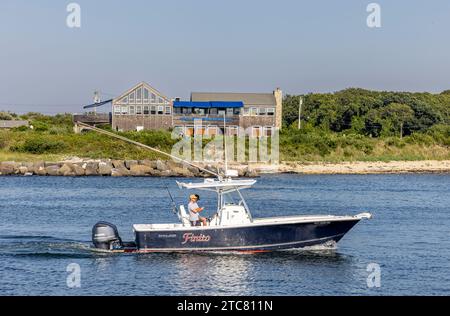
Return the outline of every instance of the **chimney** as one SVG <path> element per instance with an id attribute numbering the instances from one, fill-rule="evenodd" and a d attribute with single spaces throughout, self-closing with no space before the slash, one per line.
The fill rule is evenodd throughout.
<path id="1" fill-rule="evenodd" d="M 277 129 L 281 130 L 282 128 L 282 122 L 283 104 L 282 106 L 283 98 L 283 93 L 281 89 L 279 88 L 275 88 L 277 89 L 273 92 L 276 102 L 276 118 L 275 125 Z"/>

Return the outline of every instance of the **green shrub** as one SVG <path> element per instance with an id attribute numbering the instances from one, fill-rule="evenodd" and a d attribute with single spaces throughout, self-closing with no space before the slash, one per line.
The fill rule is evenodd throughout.
<path id="1" fill-rule="evenodd" d="M 4 112 L 0 112 L 0 120 L 12 120 L 13 118 L 11 114 Z"/>
<path id="2" fill-rule="evenodd" d="M 50 135 L 65 135 L 70 133 L 70 131 L 67 127 L 53 126 L 48 129 Z"/>
<path id="3" fill-rule="evenodd" d="M 30 128 L 27 126 L 22 126 L 14 128 L 11 130 L 18 132 L 25 132 L 29 130 Z"/>
<path id="4" fill-rule="evenodd" d="M 34 121 L 30 124 L 32 125 L 34 130 L 38 132 L 44 132 L 49 130 L 49 126 L 45 123 L 41 121 Z"/>
<path id="5" fill-rule="evenodd" d="M 66 148 L 66 144 L 62 141 L 46 140 L 38 138 L 32 138 L 34 139 L 29 139 L 25 141 L 22 145 L 16 146 L 12 149 L 15 151 L 24 152 L 34 154 L 56 153 L 60 153 Z"/>

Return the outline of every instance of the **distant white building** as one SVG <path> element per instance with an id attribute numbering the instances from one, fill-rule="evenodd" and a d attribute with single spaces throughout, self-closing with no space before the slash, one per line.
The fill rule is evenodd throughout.
<path id="1" fill-rule="evenodd" d="M 29 122 L 28 121 L 14 120 L 0 120 L 0 129 L 9 129 L 16 128 L 24 126 L 28 127 L 29 126 Z"/>

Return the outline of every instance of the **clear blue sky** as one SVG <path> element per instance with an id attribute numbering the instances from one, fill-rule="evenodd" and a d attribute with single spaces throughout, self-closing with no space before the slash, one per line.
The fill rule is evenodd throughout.
<path id="1" fill-rule="evenodd" d="M 140 81 L 146 81 L 170 97 L 189 98 L 190 91 L 219 91 L 270 92 L 276 87 L 280 87 L 287 93 L 330 92 L 349 87 L 359 87 L 371 89 L 439 92 L 450 88 L 450 0 L 418 1 L 406 0 L 386 1 L 348 0 L 344 1 L 254 0 L 168 0 L 160 1 L 138 0 L 77 0 L 82 9 L 82 29 L 69 29 L 66 25 L 66 5 L 73 1 L 53 0 L 0 0 L 0 109 L 19 112 L 38 111 L 48 113 L 81 111 L 81 104 L 91 103 L 94 90 L 117 95 Z M 366 5 L 377 1 L 382 6 L 382 29 L 369 29 L 366 24 Z"/>

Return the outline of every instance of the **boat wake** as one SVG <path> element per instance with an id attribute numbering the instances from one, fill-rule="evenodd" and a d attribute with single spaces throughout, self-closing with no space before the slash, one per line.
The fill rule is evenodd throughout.
<path id="1" fill-rule="evenodd" d="M 329 241 L 325 243 L 320 245 L 311 246 L 300 248 L 296 248 L 284 250 L 286 252 L 323 252 L 334 251 L 338 249 L 338 244 L 334 241 Z"/>
<path id="2" fill-rule="evenodd" d="M 0 236 L 0 256 L 29 257 L 56 258 L 88 258 L 93 256 L 89 242 L 84 242 L 58 238 L 50 236 Z"/>

